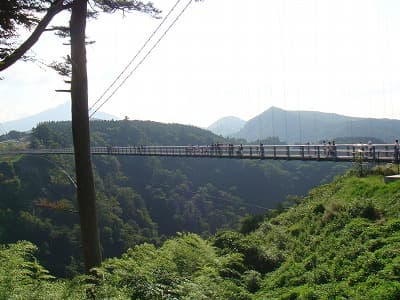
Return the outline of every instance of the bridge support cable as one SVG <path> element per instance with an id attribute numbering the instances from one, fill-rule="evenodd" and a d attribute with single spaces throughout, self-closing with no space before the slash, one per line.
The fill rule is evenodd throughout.
<path id="1" fill-rule="evenodd" d="M 288 124 L 287 115 L 286 102 L 287 98 L 286 91 L 286 82 L 284 82 L 284 91 L 283 89 L 284 96 L 283 94 L 284 100 L 284 104 L 285 108 L 284 113 L 285 131 L 285 142 L 288 143 L 289 143 L 288 138 Z"/>
<path id="2" fill-rule="evenodd" d="M 272 135 L 274 139 L 275 137 L 275 122 L 274 113 L 274 109 L 273 109 L 271 114 L 272 130 Z"/>
<path id="3" fill-rule="evenodd" d="M 30 155 L 24 154 L 27 156 L 43 159 L 51 164 L 55 167 L 66 176 L 72 185 L 77 189 L 77 183 L 75 178 L 71 175 L 59 164 L 51 160 L 44 157 L 43 158 L 43 154 L 39 155 Z"/>
<path id="4" fill-rule="evenodd" d="M 104 101 L 102 101 L 100 105 L 90 114 L 89 118 L 92 118 L 97 111 L 111 99 L 114 95 L 125 83 L 141 65 L 159 44 L 161 41 L 166 35 L 170 30 L 177 22 L 193 1 L 194 0 L 189 0 L 189 1 L 175 18 L 172 22 L 163 33 L 160 37 L 154 44 L 147 52 L 144 56 L 136 65 L 133 69 L 120 83 L 111 93 Z"/>
<path id="5" fill-rule="evenodd" d="M 105 90 L 101 95 L 94 103 L 90 108 L 89 111 L 93 110 L 96 105 L 100 102 L 109 91 L 117 82 L 138 57 L 153 38 L 157 33 L 181 1 L 182 0 L 177 0 L 176 2 L 159 24 L 156 28 L 150 35 L 146 41 L 129 62 L 114 80 Z"/>
<path id="6" fill-rule="evenodd" d="M 7 136 L 5 135 L 7 135 L 7 131 L 5 127 L 4 127 L 2 123 L 0 123 L 0 134 Z"/>
<path id="7" fill-rule="evenodd" d="M 300 111 L 298 111 L 298 119 L 299 135 L 299 143 L 302 144 L 303 142 L 302 124 Z"/>

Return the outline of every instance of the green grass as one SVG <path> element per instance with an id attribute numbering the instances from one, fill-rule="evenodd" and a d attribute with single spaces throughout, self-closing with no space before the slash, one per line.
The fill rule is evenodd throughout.
<path id="1" fill-rule="evenodd" d="M 266 274 L 262 287 L 255 297 L 257 299 L 375 299 L 398 299 L 400 295 L 399 273 L 400 249 L 400 182 L 384 184 L 382 176 L 375 175 L 361 178 L 355 177 L 342 177 L 327 185 L 312 190 L 300 205 L 265 223 L 262 227 L 272 224 L 290 234 L 285 243 L 285 248 L 289 249 L 282 264 L 273 272 Z M 271 240 L 268 235 L 277 235 L 273 226 L 273 230 L 267 233 L 267 240 Z"/>

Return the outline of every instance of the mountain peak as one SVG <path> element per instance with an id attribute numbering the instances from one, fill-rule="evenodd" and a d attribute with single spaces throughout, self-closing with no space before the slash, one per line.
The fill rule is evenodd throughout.
<path id="1" fill-rule="evenodd" d="M 208 127 L 207 129 L 218 135 L 228 136 L 233 134 L 239 131 L 243 126 L 246 122 L 246 121 L 234 116 L 228 116 L 220 119 L 215 122 Z"/>
<path id="2" fill-rule="evenodd" d="M 270 108 L 265 111 L 286 111 L 283 109 L 275 106 L 271 106 Z"/>
<path id="3" fill-rule="evenodd" d="M 66 121 L 71 120 L 71 111 L 70 102 L 68 101 L 53 108 L 51 108 L 43 111 L 37 114 L 16 120 L 5 122 L 4 121 L 3 126 L 9 131 L 13 130 L 20 131 L 26 131 L 30 130 L 34 127 L 40 122 L 53 121 Z M 109 120 L 113 119 L 117 120 L 118 118 L 110 114 L 105 113 L 101 112 L 97 112 L 95 116 L 97 120 L 98 119 Z"/>

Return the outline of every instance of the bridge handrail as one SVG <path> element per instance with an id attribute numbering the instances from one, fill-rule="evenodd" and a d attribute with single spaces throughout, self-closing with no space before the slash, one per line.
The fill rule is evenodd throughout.
<path id="1" fill-rule="evenodd" d="M 97 155 L 136 155 L 157 156 L 220 157 L 232 158 L 277 159 L 323 160 L 340 160 L 353 161 L 361 159 L 375 161 L 399 161 L 398 153 L 395 149 L 395 144 L 338 144 L 334 145 L 324 144 L 303 144 L 281 145 L 245 144 L 212 144 L 210 145 L 189 145 L 179 146 L 169 145 L 165 146 L 153 145 L 144 146 L 142 145 L 126 146 L 122 147 L 118 146 L 100 146 L 91 148 L 92 154 Z M 28 149 L 20 150 L 0 151 L 0 154 L 74 154 L 73 148 L 67 148 L 53 149 Z"/>

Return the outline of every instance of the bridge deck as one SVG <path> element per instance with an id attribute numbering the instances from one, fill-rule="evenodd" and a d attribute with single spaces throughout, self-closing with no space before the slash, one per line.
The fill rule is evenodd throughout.
<path id="1" fill-rule="evenodd" d="M 294 160 L 315 161 L 326 161 L 349 162 L 359 161 L 382 162 L 398 162 L 399 153 L 394 144 L 357 145 L 351 144 L 338 144 L 335 146 L 328 147 L 328 145 L 237 145 L 218 144 L 214 145 L 190 146 L 140 146 L 118 147 L 91 147 L 92 155 L 116 155 L 149 156 L 184 157 L 211 158 L 254 159 Z M 0 151 L 0 155 L 28 154 L 33 155 L 70 154 L 74 153 L 72 148 L 65 148 L 61 149 L 34 149 L 10 151 Z"/>

